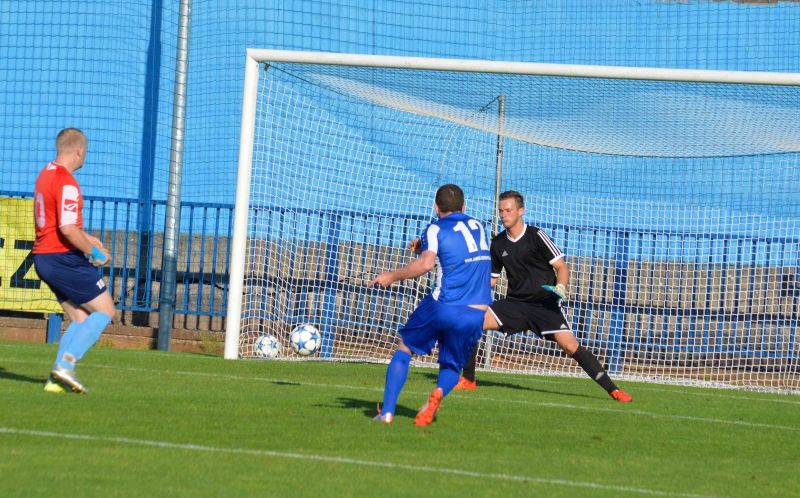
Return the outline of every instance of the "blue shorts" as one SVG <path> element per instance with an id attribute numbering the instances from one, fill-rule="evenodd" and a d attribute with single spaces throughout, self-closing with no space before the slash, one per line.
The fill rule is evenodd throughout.
<path id="1" fill-rule="evenodd" d="M 53 292 L 59 302 L 70 301 L 78 306 L 87 303 L 106 291 L 106 285 L 98 269 L 91 265 L 83 254 L 79 250 L 65 253 L 34 254 L 33 258 L 35 269 L 41 280 L 45 282 Z"/>
<path id="2" fill-rule="evenodd" d="M 483 332 L 484 310 L 462 305 L 448 305 L 440 303 L 429 295 L 421 301 L 400 332 L 403 342 L 414 353 L 420 355 L 429 354 L 438 340 L 439 348 L 438 364 L 445 366 L 449 366 L 460 372 L 469 357 L 476 342 L 481 336 Z"/>

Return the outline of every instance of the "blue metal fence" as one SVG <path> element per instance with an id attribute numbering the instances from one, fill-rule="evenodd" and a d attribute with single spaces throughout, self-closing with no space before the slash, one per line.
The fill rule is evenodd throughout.
<path id="1" fill-rule="evenodd" d="M 108 279 L 109 288 L 119 310 L 148 313 L 158 311 L 158 292 L 155 286 L 161 282 L 161 248 L 163 233 L 162 228 L 166 205 L 165 201 L 152 200 L 144 210 L 140 200 L 92 196 L 84 198 L 84 227 L 104 241 L 112 256 L 112 263 L 101 271 Z M 213 317 L 224 317 L 228 287 L 228 271 L 233 211 L 233 205 L 213 203 L 183 202 L 181 209 L 182 228 L 181 245 L 182 252 L 177 273 L 178 291 L 177 313 Z M 28 193 L 0 191 L 0 196 L 30 198 Z M 149 220 L 142 224 L 137 221 L 141 212 L 149 213 Z"/>
<path id="2" fill-rule="evenodd" d="M 570 260 L 576 270 L 589 275 L 584 285 L 576 285 L 576 297 L 571 310 L 573 325 L 584 343 L 607 353 L 610 371 L 619 371 L 629 350 L 654 360 L 684 352 L 754 358 L 796 358 L 800 291 L 800 238 L 664 232 L 557 225 L 542 225 L 568 254 L 580 254 Z M 273 266 L 282 262 L 270 260 L 262 275 L 250 274 L 264 288 L 287 297 L 293 305 L 282 308 L 263 301 L 259 310 L 250 310 L 266 319 L 299 322 L 313 320 L 331 330 L 357 323 L 381 328 L 391 326 L 391 316 L 367 313 L 381 297 L 363 284 L 377 268 L 380 251 L 401 250 L 403 244 L 418 234 L 429 217 L 355 212 L 315 212 L 274 207 L 253 209 L 250 218 L 267 234 L 283 233 L 294 237 L 297 254 L 288 259 L 290 280 L 276 280 Z M 146 313 L 157 312 L 162 233 L 157 230 L 166 210 L 164 201 L 152 201 L 149 210 L 143 210 L 139 200 L 96 197 L 85 198 L 85 227 L 103 239 L 114 256 L 111 266 L 103 270 L 119 309 Z M 226 309 L 233 205 L 193 202 L 182 204 L 181 256 L 178 266 L 177 314 L 224 318 Z M 318 267 L 306 273 L 295 271 L 295 258 L 307 257 L 314 244 L 323 244 Z M 395 308 L 402 308 L 413 295 L 395 290 Z M 663 244 L 684 248 L 684 252 L 664 258 Z M 139 212 L 150 212 L 150 220 L 144 225 L 137 222 Z M 2 196 L 31 197 L 17 192 L 0 192 Z M 367 258 L 363 248 L 369 246 L 375 249 Z M 362 246 L 358 255 L 352 245 Z M 311 311 L 306 303 L 317 303 Z"/>
<path id="3" fill-rule="evenodd" d="M 589 276 L 583 284 L 575 284 L 576 299 L 568 305 L 576 332 L 586 344 L 603 352 L 612 372 L 621 370 L 627 354 L 635 353 L 641 361 L 679 358 L 682 353 L 692 352 L 694 362 L 716 355 L 765 359 L 797 358 L 798 299 L 800 295 L 800 238 L 711 233 L 689 233 L 546 224 L 542 226 L 554 236 L 568 255 L 575 271 Z M 326 331 L 349 330 L 361 326 L 378 329 L 396 327 L 397 317 L 366 313 L 375 299 L 394 298 L 398 309 L 415 297 L 400 287 L 379 296 L 363 284 L 369 278 L 359 278 L 358 283 L 342 281 L 342 275 L 360 275 L 382 270 L 375 260 L 356 256 L 346 245 L 372 246 L 381 251 L 397 251 L 429 221 L 424 217 L 409 217 L 373 214 L 350 212 L 315 213 L 304 209 L 262 208 L 255 215 L 257 229 L 265 234 L 274 233 L 269 227 L 289 227 L 302 218 L 298 232 L 286 235 L 293 243 L 294 258 L 303 261 L 313 249 L 323 253 L 313 274 L 295 270 L 295 260 L 288 261 L 290 278 L 276 278 L 269 266 L 280 265 L 281 254 L 274 250 L 263 274 L 254 277 L 264 296 L 281 294 L 288 304 L 277 306 L 278 298 L 273 302 L 261 301 L 259 309 L 249 310 L 250 317 L 294 323 L 309 321 L 322 324 Z M 381 233 L 377 227 L 395 227 L 392 234 Z M 376 230 L 369 230 L 371 216 L 377 219 Z M 360 227 L 353 231 L 341 227 Z"/>

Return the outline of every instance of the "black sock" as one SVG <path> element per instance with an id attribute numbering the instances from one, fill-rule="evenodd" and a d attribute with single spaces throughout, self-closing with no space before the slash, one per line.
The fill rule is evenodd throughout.
<path id="1" fill-rule="evenodd" d="M 572 356 L 572 357 L 581 367 L 587 374 L 591 378 L 594 380 L 609 393 L 618 388 L 611 379 L 594 354 L 580 345 Z"/>
<path id="2" fill-rule="evenodd" d="M 471 355 L 469 359 L 463 368 L 462 372 L 462 376 L 473 382 L 475 381 L 475 371 L 477 354 L 480 343 L 480 341 L 477 341 L 474 347 Z"/>

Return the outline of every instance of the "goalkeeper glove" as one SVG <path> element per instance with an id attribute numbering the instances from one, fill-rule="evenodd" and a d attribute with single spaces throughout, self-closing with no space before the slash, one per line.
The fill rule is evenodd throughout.
<path id="1" fill-rule="evenodd" d="M 563 300 L 567 300 L 568 296 L 566 288 L 563 284 L 559 283 L 554 286 L 550 285 L 541 285 L 544 289 L 558 296 L 559 299 Z"/>

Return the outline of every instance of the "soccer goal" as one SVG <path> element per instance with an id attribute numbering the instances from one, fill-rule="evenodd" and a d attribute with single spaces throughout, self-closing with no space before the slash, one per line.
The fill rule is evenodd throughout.
<path id="1" fill-rule="evenodd" d="M 225 350 L 226 358 L 253 357 L 256 339 L 270 334 L 284 345 L 280 358 L 299 359 L 288 346 L 289 332 L 298 324 L 311 323 L 323 333 L 322 349 L 313 358 L 342 361 L 387 361 L 400 327 L 432 283 L 431 277 L 403 282 L 385 290 L 366 285 L 374 275 L 413 258 L 406 246 L 433 218 L 433 195 L 439 184 L 456 183 L 465 190 L 468 211 L 497 233 L 496 198 L 500 191 L 517 190 L 526 197 L 526 222 L 542 227 L 566 254 L 572 274 L 567 312 L 579 341 L 595 352 L 617 379 L 800 392 L 800 344 L 797 340 L 800 282 L 800 74 L 657 69 L 416 58 L 249 49 L 247 56 Z M 561 351 L 527 331 L 506 337 L 489 331 L 480 342 L 479 366 L 485 369 L 526 373 L 585 375 Z M 435 365 L 435 353 L 415 363 Z"/>

